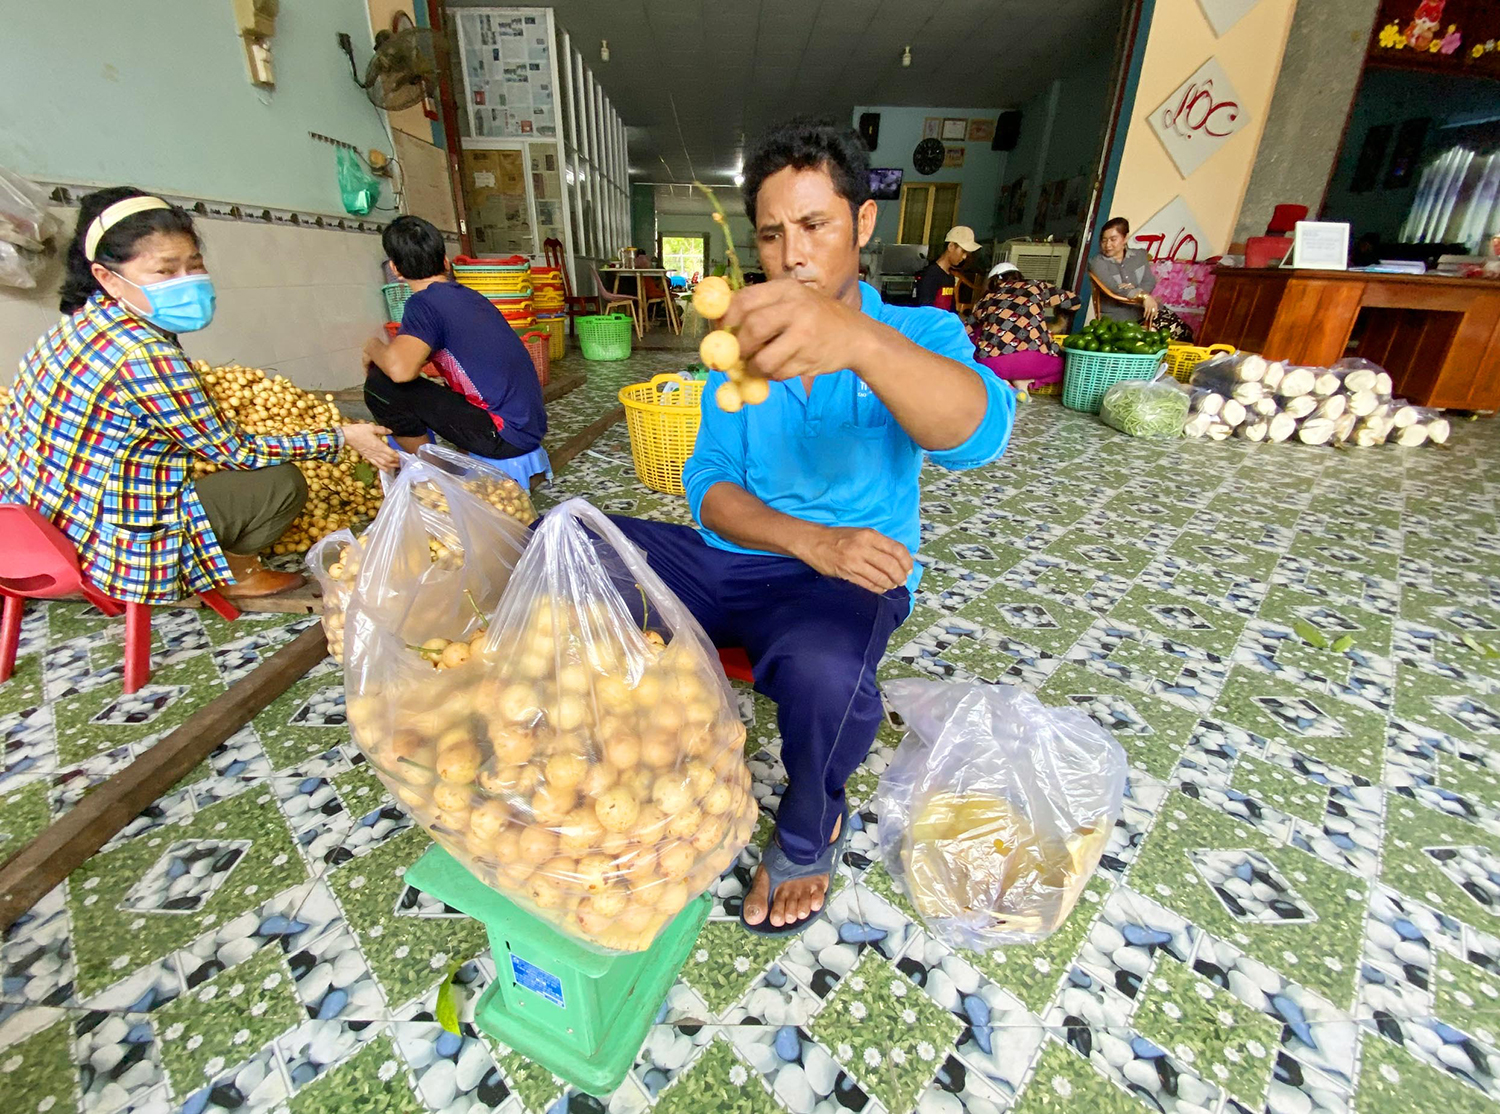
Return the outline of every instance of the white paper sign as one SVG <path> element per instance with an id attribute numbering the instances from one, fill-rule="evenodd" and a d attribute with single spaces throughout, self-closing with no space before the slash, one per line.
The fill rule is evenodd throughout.
<path id="1" fill-rule="evenodd" d="M 496 184 L 496 179 L 494 173 L 487 171 L 476 171 L 474 174 L 474 188 L 493 188 Z"/>
<path id="2" fill-rule="evenodd" d="M 1258 0 L 1199 0 L 1199 4 L 1216 36 L 1222 36 L 1247 12 L 1257 4 Z"/>
<path id="3" fill-rule="evenodd" d="M 1152 261 L 1196 262 L 1207 259 L 1218 253 L 1210 242 L 1195 215 L 1183 198 L 1179 194 L 1132 234 L 1132 246 L 1144 248 Z"/>
<path id="4" fill-rule="evenodd" d="M 1149 122 L 1184 177 L 1191 175 L 1235 133 L 1248 123 L 1249 118 L 1217 58 L 1211 58 L 1148 117 Z"/>
<path id="5" fill-rule="evenodd" d="M 1298 268 L 1342 270 L 1347 268 L 1350 227 L 1349 223 L 1298 221 L 1294 227 L 1294 237 L 1292 266 Z"/>

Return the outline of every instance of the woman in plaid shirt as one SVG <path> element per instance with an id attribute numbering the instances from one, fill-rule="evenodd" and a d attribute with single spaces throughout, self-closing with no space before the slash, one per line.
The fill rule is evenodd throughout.
<path id="1" fill-rule="evenodd" d="M 29 504 L 51 519 L 76 546 L 84 575 L 106 595 L 128 602 L 164 603 L 211 587 L 240 598 L 272 594 L 301 584 L 303 577 L 262 568 L 256 554 L 274 541 L 300 512 L 308 492 L 294 460 L 333 459 L 346 443 L 380 468 L 398 464 L 381 428 L 363 422 L 288 436 L 253 436 L 221 416 L 177 340 L 177 334 L 203 328 L 212 319 L 214 295 L 191 219 L 183 209 L 124 186 L 89 194 L 81 203 L 77 232 L 69 249 L 60 308 L 65 315 L 26 355 L 0 423 L 0 498 Z M 200 456 L 227 470 L 192 480 L 192 464 Z"/>

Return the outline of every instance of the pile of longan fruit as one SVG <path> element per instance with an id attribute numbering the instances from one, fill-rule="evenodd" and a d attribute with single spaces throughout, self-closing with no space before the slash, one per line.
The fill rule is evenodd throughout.
<path id="1" fill-rule="evenodd" d="M 282 375 L 268 375 L 261 369 L 238 365 L 212 366 L 202 360 L 192 363 L 223 417 L 255 435 L 284 435 L 334 427 L 344 422 L 331 393 L 320 398 L 297 387 Z M 277 555 L 304 552 L 328 534 L 372 519 L 383 501 L 378 481 L 363 482 L 356 473 L 361 458 L 352 449 L 344 448 L 337 461 L 297 461 L 307 483 L 310 495 L 302 512 L 270 550 Z M 201 459 L 193 463 L 195 477 L 218 471 L 220 466 Z"/>
<path id="2" fill-rule="evenodd" d="M 576 604 L 545 594 L 526 604 L 502 607 L 505 627 L 431 640 L 416 650 L 439 666 L 437 674 L 410 670 L 347 697 L 348 719 L 355 739 L 400 801 L 480 879 L 563 931 L 598 947 L 623 952 L 644 950 L 687 902 L 725 871 L 751 836 L 758 812 L 744 755 L 745 730 L 716 677 L 716 668 L 689 637 L 667 642 L 660 632 L 625 625 L 624 605 Z"/>
<path id="3" fill-rule="evenodd" d="M 735 334 L 726 329 L 718 329 L 708 333 L 700 344 L 699 354 L 701 362 L 710 369 L 724 372 L 730 380 L 715 391 L 715 403 L 726 413 L 738 412 L 744 405 L 759 405 L 769 397 L 770 381 L 750 373 L 740 355 L 740 346 Z M 727 280 L 718 276 L 711 276 L 700 281 L 693 290 L 693 309 L 706 320 L 717 321 L 727 313 L 733 292 Z"/>

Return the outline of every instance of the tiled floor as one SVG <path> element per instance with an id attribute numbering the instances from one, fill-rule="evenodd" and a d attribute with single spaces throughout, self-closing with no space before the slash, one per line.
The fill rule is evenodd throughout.
<path id="1" fill-rule="evenodd" d="M 826 921 L 791 942 L 749 938 L 732 920 L 755 853 L 718 884 L 716 908 L 624 1087 L 601 1104 L 472 1030 L 453 1037 L 432 1021 L 437 982 L 455 961 L 472 990 L 494 976 L 479 927 L 407 889 L 398 874 L 427 844 L 364 766 L 343 725 L 340 675 L 327 663 L 305 678 L 15 925 L 0 949 L 0 1089 L 8 1111 L 423 1110 L 708 1114 L 968 1112 L 1461 1112 L 1494 1107 L 1500 1019 L 1500 704 L 1500 439 L 1489 422 L 1461 426 L 1451 451 L 1132 442 L 1045 399 L 1025 405 L 1009 456 L 981 473 L 926 475 L 923 589 L 884 672 L 1026 684 L 1051 703 L 1080 705 L 1114 730 L 1133 762 L 1128 803 L 1101 869 L 1070 921 L 1045 943 L 982 954 L 954 953 L 925 933 L 872 855 L 878 818 L 868 805 L 896 737 L 887 732 L 850 788 L 862 806 Z M 30 612 L 19 674 L 0 690 L 0 855 L 69 806 L 296 630 L 268 617 L 230 625 L 197 611 L 159 614 L 156 677 L 136 698 L 119 698 L 120 629 L 74 604 Z M 682 501 L 647 493 L 635 480 L 620 425 L 558 475 L 551 498 L 582 493 L 607 510 L 682 520 Z M 751 761 L 770 821 L 780 767 L 770 706 L 742 687 Z M 676 357 L 654 353 L 601 374 L 556 422 L 588 423 L 618 388 Z M 1353 635 L 1343 653 L 1310 645 L 1293 625 L 1325 642 Z"/>

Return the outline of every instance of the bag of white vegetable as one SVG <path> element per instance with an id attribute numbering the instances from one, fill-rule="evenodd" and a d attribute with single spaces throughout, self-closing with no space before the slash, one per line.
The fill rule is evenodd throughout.
<path id="1" fill-rule="evenodd" d="M 576 498 L 554 509 L 537 528 L 501 599 L 478 599 L 488 618 L 463 627 L 473 654 L 467 662 L 435 677 L 408 648 L 434 625 L 365 632 L 361 591 L 351 603 L 350 720 L 362 740 L 368 727 L 379 746 L 366 751 L 434 837 L 485 883 L 563 932 L 603 952 L 643 951 L 682 908 L 726 870 L 749 840 L 758 813 L 744 756 L 744 729 L 710 641 L 684 606 L 650 569 L 644 557 L 599 510 Z M 366 574 L 382 555 L 378 538 L 367 557 Z"/>
<path id="2" fill-rule="evenodd" d="M 1173 376 L 1164 373 L 1152 380 L 1125 380 L 1115 384 L 1107 390 L 1101 402 L 1100 417 L 1105 424 L 1131 436 L 1142 438 L 1181 438 L 1188 413 L 1189 395 Z"/>
<path id="3" fill-rule="evenodd" d="M 906 725 L 906 734 L 878 787 L 874 809 L 879 817 L 879 850 L 884 864 L 935 935 L 951 946 L 986 951 L 998 945 L 1036 942 L 1051 933 L 1067 918 L 1099 861 L 1121 811 L 1127 762 L 1122 748 L 1108 731 L 1076 709 L 1045 707 L 1033 694 L 1014 686 L 898 679 L 884 685 L 885 699 Z"/>

